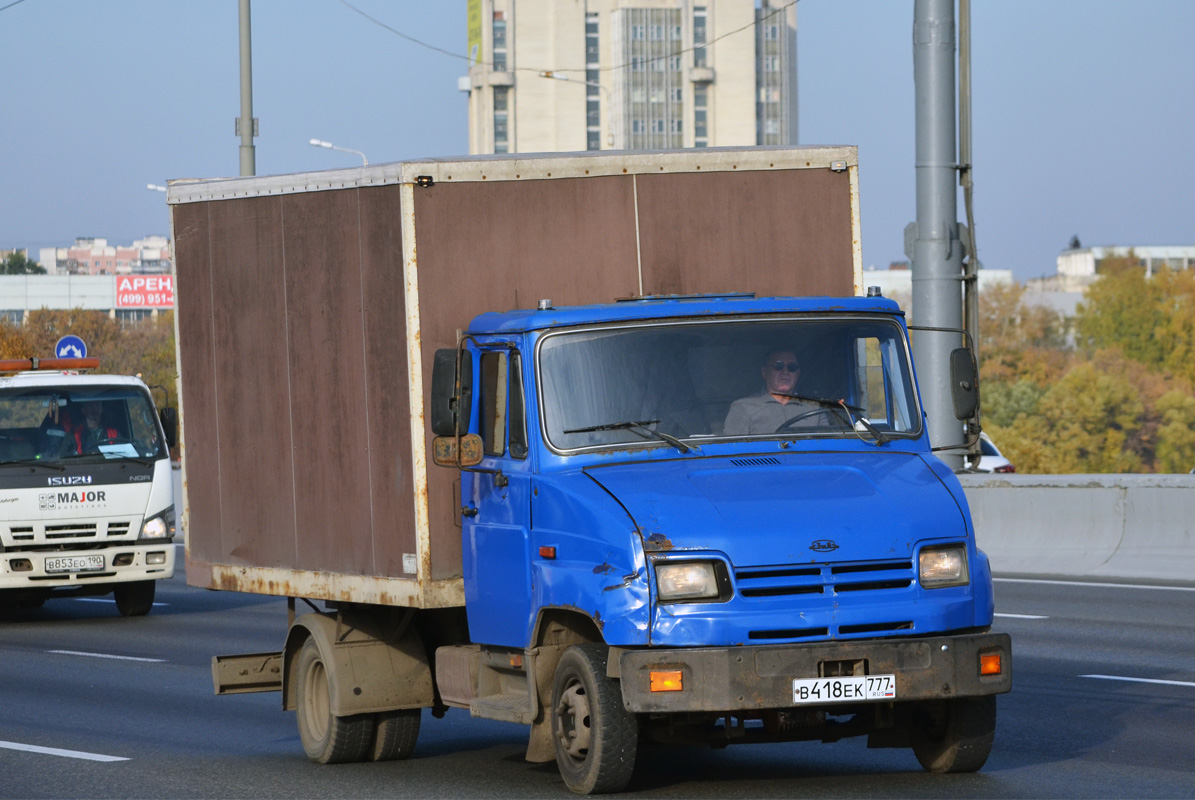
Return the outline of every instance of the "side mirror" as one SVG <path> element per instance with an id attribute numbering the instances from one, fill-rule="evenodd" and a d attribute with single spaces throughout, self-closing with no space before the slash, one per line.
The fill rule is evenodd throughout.
<path id="1" fill-rule="evenodd" d="M 159 415 L 165 434 L 167 444 L 170 448 L 174 448 L 177 444 L 178 422 L 178 414 L 177 409 L 167 406 L 159 410 Z"/>
<path id="2" fill-rule="evenodd" d="M 458 451 L 456 435 L 438 436 L 433 439 L 433 462 L 439 466 L 462 467 L 471 467 L 480 463 L 483 457 L 483 445 L 481 437 L 476 434 L 465 434 L 460 437 L 460 447 Z"/>
<path id="3" fill-rule="evenodd" d="M 456 367 L 458 350 L 454 348 L 438 349 L 434 357 L 432 379 L 431 410 L 431 429 L 436 436 L 454 436 L 467 433 L 470 425 L 472 381 L 472 354 L 467 349 L 461 352 L 461 370 L 458 395 Z"/>
<path id="4" fill-rule="evenodd" d="M 959 420 L 973 419 L 978 412 L 979 404 L 978 370 L 970 348 L 963 347 L 952 350 L 950 356 L 951 388 L 954 413 Z"/>

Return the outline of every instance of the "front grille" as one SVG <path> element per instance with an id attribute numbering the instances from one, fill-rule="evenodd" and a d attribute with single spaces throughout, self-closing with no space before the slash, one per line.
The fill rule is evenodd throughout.
<path id="1" fill-rule="evenodd" d="M 749 567 L 736 570 L 735 577 L 739 595 L 745 598 L 774 597 L 807 594 L 840 594 L 854 592 L 879 591 L 906 589 L 914 584 L 913 561 L 904 559 L 893 561 L 860 563 L 856 564 L 786 565 L 771 567 Z"/>
<path id="2" fill-rule="evenodd" d="M 7 526 L 7 530 L 0 524 L 0 539 L 3 543 L 0 548 L 9 552 L 91 548 L 99 546 L 99 540 L 125 539 L 134 534 L 139 523 L 138 518 L 127 518 L 82 522 L 35 522 L 31 524 L 24 522 Z"/>
<path id="3" fill-rule="evenodd" d="M 97 526 L 95 523 L 85 524 L 45 525 L 45 540 L 54 540 L 70 538 L 83 538 L 96 536 Z"/>

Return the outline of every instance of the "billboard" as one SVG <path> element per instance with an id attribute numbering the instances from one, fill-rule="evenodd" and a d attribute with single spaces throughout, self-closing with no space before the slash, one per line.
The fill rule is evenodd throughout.
<path id="1" fill-rule="evenodd" d="M 122 275 L 116 277 L 116 309 L 174 309 L 173 275 Z"/>

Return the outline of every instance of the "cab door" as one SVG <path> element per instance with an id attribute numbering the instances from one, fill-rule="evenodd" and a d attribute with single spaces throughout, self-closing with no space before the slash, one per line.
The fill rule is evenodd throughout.
<path id="1" fill-rule="evenodd" d="M 462 556 L 467 614 L 471 638 L 478 643 L 522 648 L 526 646 L 532 621 L 529 523 L 531 474 L 527 433 L 523 362 L 519 351 L 504 343 L 501 348 L 487 349 L 483 343 L 478 361 L 478 419 L 483 445 L 484 460 L 476 467 L 462 474 Z"/>

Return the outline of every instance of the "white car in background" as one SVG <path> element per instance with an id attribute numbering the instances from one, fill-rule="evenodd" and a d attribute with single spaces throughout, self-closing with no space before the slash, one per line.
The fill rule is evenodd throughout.
<path id="1" fill-rule="evenodd" d="M 1015 466 L 1005 457 L 1001 453 L 986 433 L 980 433 L 981 458 L 974 471 L 984 473 L 1016 473 Z"/>

